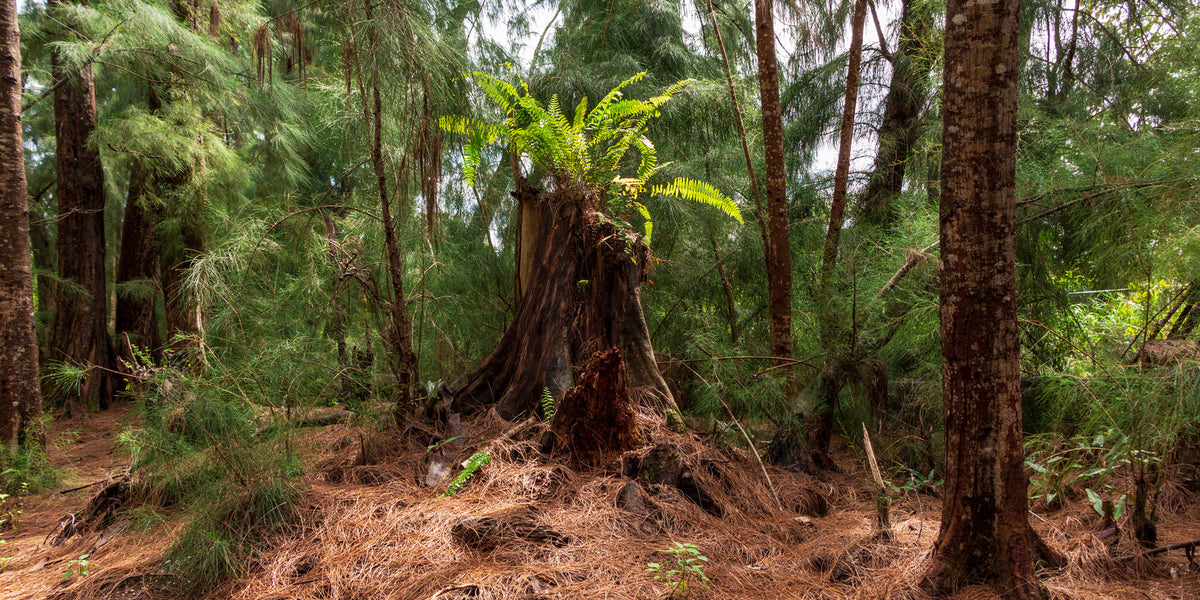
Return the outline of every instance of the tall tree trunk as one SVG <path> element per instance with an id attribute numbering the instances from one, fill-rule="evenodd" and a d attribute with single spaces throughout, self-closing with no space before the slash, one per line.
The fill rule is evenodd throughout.
<path id="1" fill-rule="evenodd" d="M 767 219 L 761 203 L 761 193 L 752 159 L 747 135 L 733 77 L 731 64 L 711 0 L 707 0 L 707 7 L 708 13 L 721 54 L 726 76 L 727 87 L 729 92 L 741 143 L 749 181 L 751 194 L 759 221 L 763 244 L 764 258 L 769 261 L 771 256 L 770 247 L 771 241 Z"/>
<path id="2" fill-rule="evenodd" d="M 33 267 L 41 273 L 35 276 L 37 295 L 37 303 L 35 317 L 35 326 L 40 319 L 42 326 L 38 331 L 38 347 L 40 356 L 48 356 L 49 332 L 49 321 L 56 312 L 55 298 L 57 294 L 54 275 L 57 271 L 56 249 L 53 243 L 50 220 L 45 218 L 39 219 L 30 214 L 30 241 L 33 254 Z M 31 198 L 28 205 L 35 206 L 36 198 Z"/>
<path id="3" fill-rule="evenodd" d="M 828 300 L 833 272 L 836 267 L 839 248 L 840 234 L 845 222 L 845 210 L 854 125 L 859 87 L 864 24 L 867 5 L 867 0 L 856 0 L 855 9 L 852 18 L 852 32 L 846 83 L 846 89 L 840 133 L 838 162 L 836 166 L 834 187 L 825 242 L 823 250 L 820 287 L 822 295 Z"/>
<path id="4" fill-rule="evenodd" d="M 926 11 L 911 0 L 902 0 L 898 47 L 892 58 L 893 70 L 886 99 L 872 174 L 859 204 L 859 218 L 867 224 L 888 230 L 895 225 L 897 217 L 896 201 L 902 190 L 907 163 L 921 132 L 920 112 L 927 96 L 927 74 L 920 66 L 921 41 L 928 33 L 933 23 Z"/>
<path id="5" fill-rule="evenodd" d="M 154 185 L 151 169 L 140 161 L 135 161 L 130 172 L 128 197 L 125 210 L 116 279 L 118 285 L 131 284 L 140 289 L 118 294 L 116 311 L 116 332 L 130 335 L 130 341 L 158 355 L 161 350 L 162 342 L 155 307 L 160 287 L 159 275 L 160 245 L 156 228 L 161 211 L 151 191 Z"/>
<path id="6" fill-rule="evenodd" d="M 849 369 L 853 370 L 855 358 L 852 351 L 844 341 L 844 332 L 839 329 L 832 290 L 834 273 L 837 265 L 841 231 L 844 224 L 851 151 L 859 87 L 864 24 L 868 0 L 857 0 L 851 23 L 852 31 L 847 73 L 845 94 L 834 187 L 822 259 L 820 278 L 820 339 L 826 355 L 821 371 L 811 393 L 814 399 L 811 411 L 805 422 L 805 438 L 812 457 L 812 465 L 823 470 L 836 470 L 837 466 L 830 455 L 829 447 L 833 432 L 833 415 Z"/>
<path id="7" fill-rule="evenodd" d="M 20 39 L 15 2 L 4 0 L 0 2 L 0 345 L 3 349 L 0 353 L 0 445 L 13 451 L 22 444 L 43 443 L 41 433 L 28 429 L 42 413 L 39 379 L 37 343 L 33 318 L 34 312 L 32 286 L 28 212 L 21 123 L 21 100 L 22 92 Z"/>
<path id="8" fill-rule="evenodd" d="M 112 352 L 107 329 L 107 299 L 104 213 L 105 203 L 104 174 L 99 155 L 88 146 L 88 139 L 95 127 L 97 118 L 93 74 L 90 65 L 75 72 L 64 66 L 56 51 L 51 57 L 53 78 L 58 84 L 54 91 L 58 215 L 57 226 L 58 272 L 60 278 L 78 286 L 58 286 L 56 301 L 57 312 L 51 329 L 48 359 L 91 367 L 77 392 L 66 392 L 62 400 L 71 412 L 93 407 L 106 408 L 112 397 Z M 47 4 L 50 11 L 54 13 L 61 0 L 52 0 Z"/>
<path id="9" fill-rule="evenodd" d="M 780 358 L 792 358 L 791 274 L 791 262 L 786 187 L 786 176 L 783 152 L 782 121 L 773 14 L 773 0 L 755 0 L 756 38 L 767 181 L 769 245 L 767 249 L 766 264 L 768 284 L 769 343 L 771 355 Z"/>
<path id="10" fill-rule="evenodd" d="M 205 252 L 204 235 L 200 228 L 198 211 L 203 207 L 184 207 L 179 217 L 180 223 L 179 239 L 170 252 L 163 252 L 166 265 L 163 271 L 163 283 L 166 324 L 170 346 L 176 350 L 198 347 L 202 326 L 200 307 L 193 293 L 187 288 L 186 278 L 197 257 Z M 167 188 L 174 183 L 166 183 Z"/>
<path id="11" fill-rule="evenodd" d="M 950 593 L 958 584 L 989 583 L 1008 598 L 1031 600 L 1044 597 L 1033 574 L 1034 557 L 1049 558 L 1050 553 L 1028 522 L 1027 477 L 1024 465 L 1015 269 L 1015 170 L 1019 0 L 1003 0 L 988 4 L 959 0 L 949 0 L 945 47 L 941 215 L 941 317 L 943 393 L 946 446 L 945 494 L 940 531 L 922 586 L 938 593 Z"/>

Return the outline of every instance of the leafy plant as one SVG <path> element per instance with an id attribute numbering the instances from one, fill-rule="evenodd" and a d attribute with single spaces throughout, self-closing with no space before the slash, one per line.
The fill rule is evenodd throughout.
<path id="1" fill-rule="evenodd" d="M 707 557 L 702 554 L 694 543 L 686 543 L 674 542 L 673 547 L 657 551 L 672 555 L 673 564 L 653 562 L 647 563 L 646 572 L 654 574 L 654 579 L 664 582 L 671 591 L 669 598 L 675 598 L 686 599 L 690 594 L 689 587 L 693 582 L 707 588 L 706 582 L 710 581 L 703 571 L 703 563 L 708 561 Z"/>
<path id="2" fill-rule="evenodd" d="M 1117 464 L 1116 454 L 1123 451 L 1123 442 L 1109 448 L 1105 448 L 1106 436 L 1098 435 L 1091 439 L 1062 440 L 1051 436 L 1033 436 L 1027 444 L 1027 455 L 1026 466 L 1034 472 L 1030 480 L 1030 500 L 1042 499 L 1048 506 L 1060 506 L 1068 490 L 1073 486 L 1087 483 L 1100 484 L 1113 473 Z"/>
<path id="3" fill-rule="evenodd" d="M 548 387 L 544 387 L 543 391 L 540 397 L 540 404 L 544 418 L 548 421 L 553 420 L 556 410 L 556 405 L 555 400 Z"/>
<path id="4" fill-rule="evenodd" d="M 1089 488 L 1085 491 L 1092 507 L 1099 515 L 1104 516 L 1106 512 L 1104 505 L 1105 501 L 1096 490 Z M 1119 520 L 1123 514 L 1127 504 L 1128 494 L 1121 494 L 1118 500 L 1112 505 L 1112 514 L 1108 516 L 1115 520 Z"/>
<path id="5" fill-rule="evenodd" d="M 524 80 L 514 85 L 482 72 L 467 74 L 506 115 L 500 123 L 494 123 L 462 117 L 444 117 L 438 122 L 444 131 L 468 136 L 464 150 L 463 173 L 468 185 L 473 186 L 486 146 L 504 142 L 516 155 L 528 157 L 534 166 L 549 175 L 557 188 L 580 187 L 603 192 L 612 216 L 628 217 L 637 212 L 645 221 L 644 229 L 647 240 L 652 236 L 653 224 L 649 210 L 642 201 L 643 195 L 672 197 L 713 206 L 740 222 L 742 218 L 737 204 L 708 183 L 680 177 L 667 184 L 650 184 L 650 179 L 670 163 L 659 163 L 654 145 L 645 135 L 650 120 L 660 115 L 660 108 L 693 80 L 679 81 L 659 95 L 647 100 L 625 99 L 623 89 L 643 79 L 647 73 L 641 72 L 619 84 L 589 110 L 587 96 L 575 107 L 573 118 L 567 118 L 555 94 L 545 106 L 533 96 Z M 635 173 L 631 175 L 621 173 L 625 157 L 632 149 L 640 157 Z"/>
<path id="6" fill-rule="evenodd" d="M 472 455 L 464 464 L 464 468 L 448 485 L 446 491 L 440 496 L 445 497 L 450 497 L 456 495 L 479 468 L 491 462 L 492 457 L 485 452 L 479 451 Z"/>
<path id="7" fill-rule="evenodd" d="M 62 577 L 65 579 L 77 575 L 84 576 L 89 574 L 93 565 L 89 561 L 90 553 L 84 553 L 77 558 L 69 561 L 68 566 L 69 570 L 63 573 Z"/>

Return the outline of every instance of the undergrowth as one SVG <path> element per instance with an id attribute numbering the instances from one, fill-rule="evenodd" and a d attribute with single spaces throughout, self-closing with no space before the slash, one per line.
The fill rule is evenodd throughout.
<path id="1" fill-rule="evenodd" d="M 239 574 L 246 560 L 261 551 L 262 534 L 287 528 L 293 515 L 292 504 L 298 496 L 295 478 L 302 472 L 286 422 L 273 423 L 273 427 L 261 427 L 252 403 L 210 382 L 175 373 L 161 382 L 156 392 L 144 394 L 140 404 L 144 425 L 125 431 L 121 439 L 131 450 L 134 472 L 139 475 L 142 506 L 136 515 L 139 527 L 150 529 L 166 523 L 153 508 L 179 507 L 187 525 L 168 551 L 163 569 L 184 583 L 181 593 L 194 595 L 210 591 L 226 579 Z"/>

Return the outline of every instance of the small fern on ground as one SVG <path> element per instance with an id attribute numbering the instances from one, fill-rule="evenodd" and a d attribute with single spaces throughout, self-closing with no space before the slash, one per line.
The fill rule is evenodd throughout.
<path id="1" fill-rule="evenodd" d="M 448 485 L 446 491 L 440 496 L 445 497 L 450 497 L 456 495 L 465 485 L 478 469 L 491 462 L 492 457 L 485 452 L 479 451 L 472 455 L 464 464 L 464 468 Z"/>
<path id="2" fill-rule="evenodd" d="M 543 415 L 546 421 L 550 421 L 553 420 L 556 410 L 556 402 L 548 387 L 544 387 L 542 394 L 540 398 L 540 403 Z"/>

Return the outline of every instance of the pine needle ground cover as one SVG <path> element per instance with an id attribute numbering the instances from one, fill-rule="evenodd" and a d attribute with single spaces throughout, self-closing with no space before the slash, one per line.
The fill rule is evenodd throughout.
<path id="1" fill-rule="evenodd" d="M 456 448 L 455 474 L 469 457 L 483 451 L 494 459 L 479 467 L 453 497 L 444 497 L 446 482 L 422 488 L 431 449 L 423 442 L 443 433 L 418 424 L 401 433 L 358 423 L 299 429 L 294 439 L 307 467 L 287 525 L 258 536 L 248 557 L 226 581 L 200 597 L 256 600 L 354 598 L 406 599 L 667 598 L 672 589 L 646 572 L 648 563 L 668 563 L 674 543 L 694 544 L 704 557 L 705 586 L 689 586 L 690 599 L 845 598 L 925 598 L 914 586 L 939 526 L 940 500 L 906 490 L 894 496 L 891 512 L 894 542 L 883 543 L 873 530 L 875 508 L 864 466 L 820 478 L 767 467 L 783 508 L 777 508 L 752 455 L 704 435 L 672 433 L 655 417 L 639 416 L 647 443 L 602 464 L 584 467 L 561 455 L 543 455 L 538 448 L 544 421 L 507 422 L 489 413 L 463 423 L 463 442 L 443 445 Z M 25 527 L 4 534 L 7 568 L 0 575 L 0 598 L 180 598 L 191 585 L 172 570 L 172 549 L 189 530 L 181 508 L 152 512 L 134 504 L 117 511 L 110 525 L 78 534 L 60 546 L 49 546 L 45 538 L 61 517 L 89 503 L 90 489 L 65 495 L 52 492 L 25 498 Z M 1086 498 L 1068 500 L 1062 509 L 1036 509 L 1032 525 L 1070 561 L 1062 572 L 1043 573 L 1051 597 L 1076 599 L 1200 599 L 1200 577 L 1181 554 L 1140 559 L 1129 533 L 1111 550 L 1095 538 L 1100 519 Z M 1168 483 L 1159 494 L 1160 543 L 1167 544 L 1200 539 L 1200 512 L 1192 492 Z M 94 445 L 101 435 L 89 431 L 87 442 L 52 453 L 52 460 L 94 475 L 113 458 Z M 953 596 L 959 600 L 996 598 L 987 588 L 970 587 Z M 90 572 L 63 576 L 86 553 Z M 78 425 L 62 423 L 51 429 L 51 437 L 70 433 Z M 859 465 L 847 449 L 837 449 L 841 465 Z M 112 418 L 104 425 L 110 434 L 124 427 Z M 660 475 L 682 464 L 675 480 Z"/>

